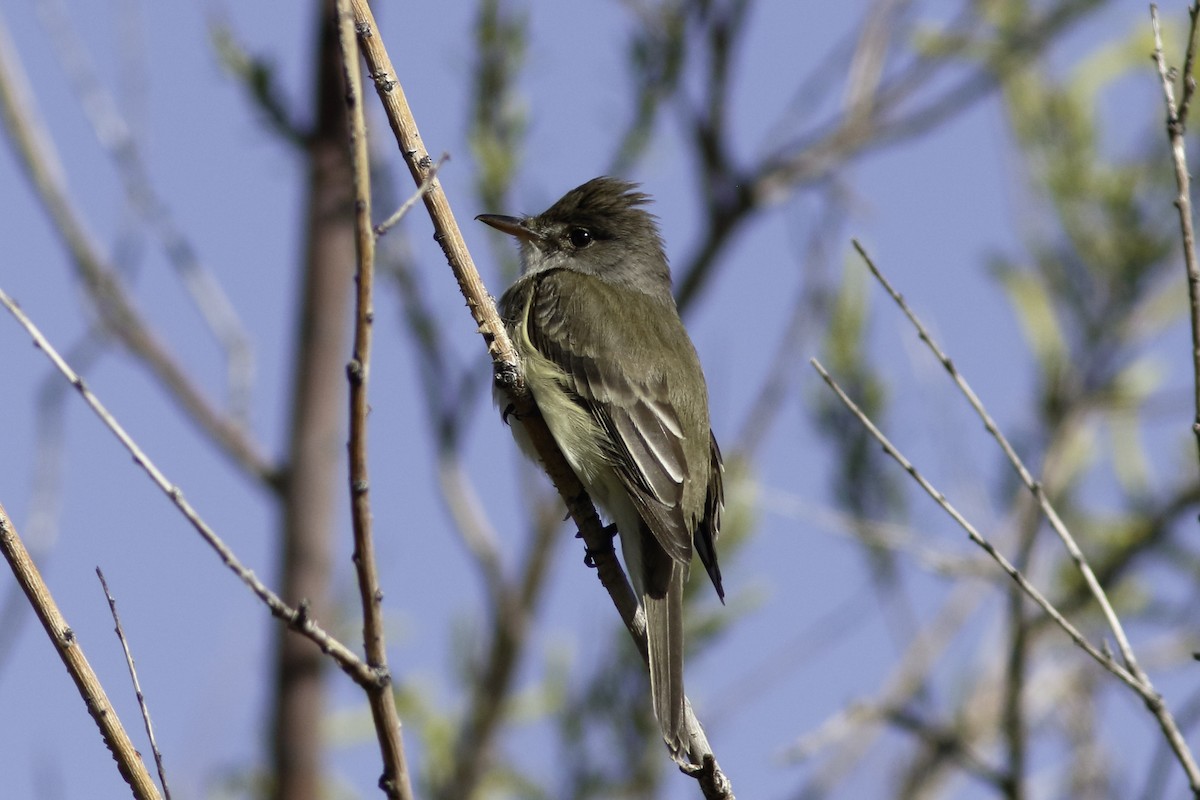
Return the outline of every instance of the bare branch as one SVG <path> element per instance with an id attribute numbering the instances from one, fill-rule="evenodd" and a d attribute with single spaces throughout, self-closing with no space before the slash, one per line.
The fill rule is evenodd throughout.
<path id="1" fill-rule="evenodd" d="M 1151 4 L 1150 10 L 1154 39 L 1154 60 L 1158 69 L 1167 110 L 1166 131 L 1169 140 L 1178 191 L 1175 204 L 1178 213 L 1188 287 L 1192 340 L 1192 361 L 1194 385 L 1194 409 L 1193 431 L 1200 452 L 1200 259 L 1196 251 L 1194 216 L 1191 204 L 1190 177 L 1187 164 L 1185 135 L 1187 113 L 1195 87 L 1192 67 L 1197 47 L 1200 1 L 1190 6 L 1189 13 L 1191 19 L 1185 63 L 1183 99 L 1177 105 L 1171 70 L 1167 67 L 1156 4 Z"/>
<path id="2" fill-rule="evenodd" d="M 0 505 L 0 547 L 14 574 L 87 706 L 119 768 L 120 773 L 138 800 L 160 800 L 159 792 L 98 679 L 87 660 L 73 630 L 69 627 L 2 505 Z"/>
<path id="3" fill-rule="evenodd" d="M 346 370 L 349 384 L 349 485 L 354 544 L 354 557 L 363 616 L 363 637 L 367 663 L 379 678 L 366 689 L 385 769 L 378 783 L 388 797 L 411 800 L 412 791 L 387 660 L 382 603 L 373 541 L 367 449 L 368 393 L 374 314 L 373 300 L 376 232 L 372 229 L 370 174 L 367 134 L 363 105 L 360 59 L 348 0 L 337 0 L 338 38 L 344 70 L 346 98 L 349 110 L 349 139 L 354 178 L 354 204 L 357 264 L 353 356 Z"/>
<path id="4" fill-rule="evenodd" d="M 285 622 L 289 628 L 309 638 L 334 660 L 342 670 L 360 685 L 370 685 L 378 679 L 375 673 L 355 654 L 310 618 L 306 605 L 302 603 L 299 608 L 292 608 L 257 578 L 253 571 L 244 566 L 234 553 L 200 516 L 185 498 L 181 489 L 169 481 L 88 387 L 83 379 L 70 367 L 35 325 L 4 290 L 0 288 L 0 302 L 28 332 L 37 347 L 44 352 L 54 365 L 77 391 L 105 426 L 109 428 L 142 469 L 177 508 L 228 568 L 257 596 L 265 603 L 273 615 Z"/>
<path id="5" fill-rule="evenodd" d="M 401 221 L 407 214 L 424 196 L 432 186 L 438 172 L 449 158 L 449 153 L 443 153 L 436 163 L 431 167 L 415 193 L 405 200 L 396 211 L 383 222 L 378 224 L 374 228 L 375 236 L 383 236 L 393 227 Z"/>
<path id="6" fill-rule="evenodd" d="M 1115 638 L 1123 660 L 1136 685 L 1130 685 L 1145 701 L 1148 707 L 1155 716 L 1176 753 L 1194 789 L 1200 792 L 1200 771 L 1175 722 L 1149 678 L 1139 665 L 1124 629 L 1104 590 L 1078 544 L 1050 502 L 1041 483 L 1035 480 L 1032 475 L 952 361 L 937 344 L 919 319 L 874 263 L 856 240 L 854 246 L 872 273 L 913 325 L 919 336 L 943 366 L 957 387 L 983 422 L 986 429 L 997 442 L 1022 482 L 1032 494 L 1043 514 L 1061 541 L 1096 601 Z"/>
<path id="7" fill-rule="evenodd" d="M 826 383 L 835 393 L 847 409 L 851 411 L 881 445 L 886 453 L 900 464 L 918 484 L 968 535 L 973 542 L 991 556 L 1031 599 L 1065 631 L 1076 644 L 1082 648 L 1100 664 L 1136 691 L 1142 693 L 1146 690 L 1131 673 L 1109 655 L 1092 645 L 1074 625 L 1064 618 L 1045 596 L 1025 578 L 993 544 L 982 536 L 977 530 L 916 468 L 871 421 L 828 373 L 818 360 L 814 358 L 810 362 Z"/>
<path id="8" fill-rule="evenodd" d="M 167 780 L 162 756 L 154 732 L 148 707 L 138 677 L 133 657 L 120 620 L 115 599 L 112 595 L 102 571 L 98 566 L 96 572 L 101 584 L 114 621 L 116 634 L 122 647 L 149 742 L 151 747 L 165 800 L 172 800 Z"/>

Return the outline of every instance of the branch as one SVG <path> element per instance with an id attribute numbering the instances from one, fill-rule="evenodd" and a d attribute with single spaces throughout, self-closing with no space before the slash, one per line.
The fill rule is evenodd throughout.
<path id="1" fill-rule="evenodd" d="M 611 537 L 604 532 L 595 508 L 551 436 L 526 388 L 517 356 L 504 329 L 492 299 L 477 272 L 442 187 L 435 181 L 423 199 L 435 229 L 435 240 L 440 245 L 493 360 L 497 378 L 505 387 L 549 477 L 566 503 L 569 512 L 589 550 L 595 553 L 596 572 L 645 659 L 645 618 L 637 614 L 637 602 L 616 557 Z M 355 16 L 355 27 L 368 67 L 396 140 L 415 182 L 423 184 L 433 163 L 422 142 L 413 117 L 366 0 L 351 0 Z M 721 773 L 701 728 L 688 705 L 685 723 L 693 767 L 688 771 L 699 780 L 707 798 L 733 797 L 727 778 Z"/>
<path id="2" fill-rule="evenodd" d="M 809 129 L 756 162 L 744 167 L 723 151 L 707 148 L 701 152 L 702 180 L 707 186 L 704 214 L 708 217 L 703 238 L 678 264 L 676 297 L 681 309 L 686 309 L 709 284 L 717 259 L 754 212 L 801 189 L 826 179 L 850 162 L 869 153 L 911 139 L 967 111 L 1001 85 L 1004 77 L 1023 67 L 1062 32 L 1095 5 L 1095 0 L 1059 0 L 1040 13 L 1032 12 L 1011 30 L 1000 32 L 995 43 L 970 37 L 971 30 L 950 31 L 950 44 L 934 55 L 920 55 L 890 77 L 857 83 L 833 117 Z M 685 128 L 697 143 L 712 142 L 712 134 L 704 129 L 719 129 L 721 122 L 703 118 L 689 121 Z M 984 53 L 983 61 L 961 78 L 951 72 L 961 60 L 978 60 L 979 51 Z M 864 28 L 871 27 L 881 10 L 873 6 L 864 13 Z M 966 14 L 968 20 L 988 31 L 992 25 L 977 14 Z M 846 68 L 839 65 L 836 78 L 821 82 L 822 86 L 839 85 Z M 860 46 L 873 38 L 867 30 L 860 36 Z M 860 65 L 865 57 L 860 51 L 852 59 Z M 710 91 L 718 91 L 721 85 L 706 81 Z M 973 9 L 976 4 L 964 2 L 964 8 Z"/>
<path id="3" fill-rule="evenodd" d="M 118 767 L 120 773 L 138 800 L 160 800 L 159 792 L 98 679 L 87 660 L 73 630 L 69 627 L 2 505 L 0 505 L 0 549 L 82 697 Z"/>
<path id="4" fill-rule="evenodd" d="M 348 0 L 337 0 L 338 38 L 344 69 L 346 100 L 349 110 L 349 140 L 354 177 L 354 205 L 357 264 L 353 356 L 346 369 L 349 385 L 349 477 L 354 553 L 363 618 L 363 638 L 367 663 L 379 678 L 365 688 L 385 767 L 378 784 L 389 798 L 412 800 L 412 790 L 403 745 L 400 723 L 392 692 L 386 651 L 382 599 L 373 543 L 367 452 L 368 389 L 374 313 L 373 299 L 376 232 L 372 229 L 370 171 L 359 56 Z"/>
<path id="5" fill-rule="evenodd" d="M 998 444 L 1022 482 L 1030 492 L 1047 520 L 1060 539 L 1098 605 L 1115 638 L 1124 663 L 1134 680 L 1130 685 L 1142 698 L 1159 723 L 1185 771 L 1194 791 L 1200 792 L 1200 770 L 1173 718 L 1147 675 L 1139 665 L 1121 622 L 1085 556 L 1072 535 L 1050 502 L 1041 483 L 1036 481 L 969 385 L 920 321 L 856 240 L 854 246 L 874 276 L 882 285 L 913 325 L 921 339 L 940 362 Z"/>
<path id="6" fill-rule="evenodd" d="M 86 385 L 85 381 L 63 359 L 41 332 L 4 290 L 0 288 L 0 302 L 28 332 L 37 348 L 43 351 L 54 365 L 78 392 L 87 404 L 113 433 L 133 457 L 135 463 L 142 468 L 227 566 L 268 608 L 272 614 L 286 623 L 289 628 L 310 639 L 337 663 L 342 670 L 362 687 L 375 683 L 379 678 L 359 657 L 310 618 L 305 602 L 293 609 L 257 578 L 253 571 L 244 566 L 234 553 L 200 516 L 185 498 L 181 489 L 170 482 L 162 471 L 155 465 Z"/>
<path id="7" fill-rule="evenodd" d="M 118 614 L 115 599 L 112 595 L 101 569 L 97 566 L 96 571 L 113 618 L 115 626 L 115 632 L 122 647 L 140 711 L 157 769 L 165 800 L 172 800 L 166 776 L 163 760 L 152 725 L 149 710 L 138 677 L 133 657 Z"/>
<path id="8" fill-rule="evenodd" d="M 1192 362 L 1194 381 L 1194 408 L 1193 432 L 1200 452 L 1200 261 L 1197 257 L 1193 214 L 1190 196 L 1190 177 L 1187 164 L 1185 135 L 1187 114 L 1196 86 L 1192 71 L 1197 44 L 1197 22 L 1200 17 L 1200 1 L 1189 7 L 1190 24 L 1185 63 L 1183 97 L 1177 105 L 1173 83 L 1175 70 L 1167 68 L 1156 4 L 1151 4 L 1150 10 L 1154 41 L 1153 57 L 1158 69 L 1167 110 L 1166 131 L 1170 144 L 1178 194 L 1174 203 L 1179 217 L 1188 287 L 1192 341 Z"/>
<path id="9" fill-rule="evenodd" d="M 968 535 L 972 542 L 983 549 L 1035 603 L 1063 629 L 1077 645 L 1081 647 L 1101 665 L 1139 693 L 1143 690 L 1137 679 L 1124 667 L 1107 654 L 1094 647 L 1074 625 L 1064 618 L 1045 596 L 1035 587 L 947 500 L 891 442 L 852 400 L 829 374 L 818 360 L 814 358 L 810 362 L 814 368 L 847 408 L 881 445 L 886 453 L 900 464 L 918 484 Z"/>

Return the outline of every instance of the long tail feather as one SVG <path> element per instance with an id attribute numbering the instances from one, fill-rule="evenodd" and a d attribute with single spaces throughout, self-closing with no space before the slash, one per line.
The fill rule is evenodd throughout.
<path id="1" fill-rule="evenodd" d="M 664 596 L 656 598 L 644 593 L 643 600 L 647 625 L 650 685 L 654 708 L 664 739 L 674 753 L 681 752 L 684 710 L 683 663 L 683 570 L 677 563 L 673 568 L 668 588 Z"/>

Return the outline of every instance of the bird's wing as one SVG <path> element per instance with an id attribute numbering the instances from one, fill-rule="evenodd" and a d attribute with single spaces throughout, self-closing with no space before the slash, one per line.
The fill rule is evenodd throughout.
<path id="1" fill-rule="evenodd" d="M 709 437 L 709 449 L 708 482 L 703 516 L 695 528 L 694 543 L 697 552 L 722 602 L 725 600 L 721 573 L 717 557 L 715 544 L 720 530 L 724 500 L 723 475 L 724 470 L 722 456 L 715 437 L 710 430 Z"/>
<path id="2" fill-rule="evenodd" d="M 611 451 L 610 461 L 657 542 L 674 561 L 689 564 L 692 554 L 692 533 L 697 521 L 688 519 L 682 502 L 689 473 L 684 424 L 671 398 L 668 371 L 635 356 L 650 325 L 639 325 L 636 329 L 604 324 L 618 304 L 645 304 L 644 314 L 663 314 L 650 298 L 618 296 L 609 287 L 593 277 L 564 270 L 541 274 L 529 302 L 526 324 L 528 336 L 538 351 L 563 371 L 568 389 L 608 435 L 605 448 Z M 579 290 L 581 282 L 590 282 L 585 298 Z"/>

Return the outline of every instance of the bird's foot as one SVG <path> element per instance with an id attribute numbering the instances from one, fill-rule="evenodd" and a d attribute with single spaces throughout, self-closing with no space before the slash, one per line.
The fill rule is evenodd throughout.
<path id="1" fill-rule="evenodd" d="M 585 555 L 584 562 L 587 567 L 592 568 L 596 568 L 595 556 L 615 551 L 612 541 L 619 532 L 615 523 L 604 527 L 603 532 L 609 537 L 607 545 L 603 547 L 595 549 L 588 547 L 585 548 Z M 576 533 L 577 538 L 582 538 L 582 533 Z"/>

